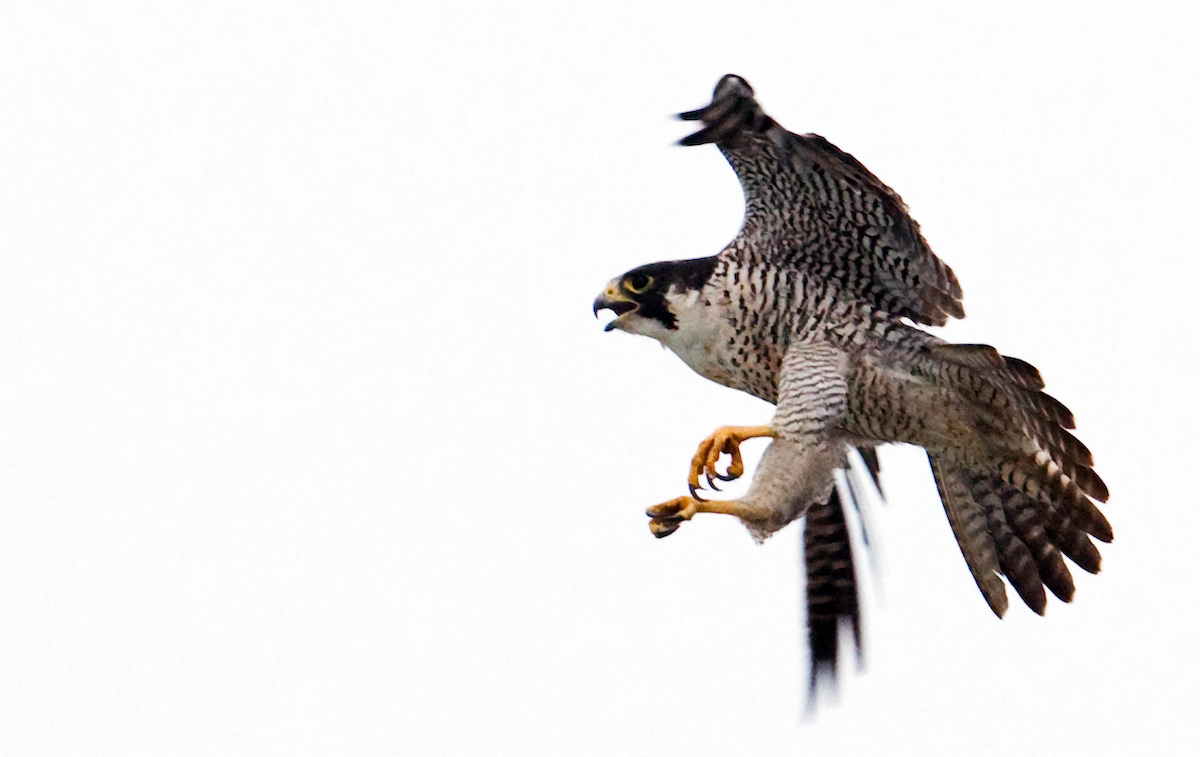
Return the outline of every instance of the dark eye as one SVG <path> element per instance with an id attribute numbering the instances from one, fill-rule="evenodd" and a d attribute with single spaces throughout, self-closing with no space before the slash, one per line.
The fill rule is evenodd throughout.
<path id="1" fill-rule="evenodd" d="M 645 274 L 638 273 L 631 276 L 625 283 L 626 288 L 636 294 L 643 293 L 648 290 L 653 283 L 653 278 Z"/>

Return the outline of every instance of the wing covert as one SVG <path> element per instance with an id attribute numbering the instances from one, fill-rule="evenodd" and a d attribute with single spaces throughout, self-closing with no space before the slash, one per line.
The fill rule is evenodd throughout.
<path id="1" fill-rule="evenodd" d="M 703 128 L 679 142 L 686 146 L 715 143 L 733 168 L 741 184 L 746 204 L 743 228 L 731 248 L 750 253 L 780 266 L 797 267 L 837 282 L 848 292 L 872 304 L 878 310 L 925 325 L 944 325 L 949 317 L 963 318 L 962 291 L 952 270 L 932 252 L 899 196 L 850 155 L 816 134 L 798 135 L 787 131 L 763 111 L 746 80 L 731 74 L 720 79 L 709 106 L 681 114 L 680 119 L 702 121 Z"/>

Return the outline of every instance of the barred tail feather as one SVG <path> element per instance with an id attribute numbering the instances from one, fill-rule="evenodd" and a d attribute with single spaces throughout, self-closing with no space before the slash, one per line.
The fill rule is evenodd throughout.
<path id="1" fill-rule="evenodd" d="M 977 498 L 992 499 L 1000 503 L 1006 521 L 1020 540 L 1028 549 L 1036 565 L 1038 577 L 1062 602 L 1070 602 L 1074 593 L 1073 579 L 1062 558 L 1062 553 L 1054 544 L 1042 521 L 1042 513 L 1035 503 L 1023 494 L 1009 487 L 989 485 L 988 480 L 980 478 L 977 482 Z M 1044 596 L 1041 603 L 1044 609 Z"/>
<path id="2" fill-rule="evenodd" d="M 1065 603 L 1073 598 L 1074 584 L 1063 555 L 1091 573 L 1099 570 L 1101 557 L 1089 537 L 1108 542 L 1113 538 L 1111 526 L 1092 500 L 1106 502 L 1110 492 L 1093 469 L 1092 452 L 1069 431 L 1074 425 L 1073 415 L 1063 404 L 1041 391 L 1044 385 L 1036 368 L 1021 360 L 1003 356 L 990 346 L 938 344 L 929 347 L 937 383 L 949 391 L 951 404 L 959 408 L 961 422 L 977 434 L 960 448 L 930 452 L 930 461 L 947 514 L 969 568 L 992 611 L 1001 616 L 1007 604 L 999 574 L 1004 576 L 1030 608 L 1041 615 L 1046 607 L 1045 587 Z"/>
<path id="3" fill-rule="evenodd" d="M 929 451 L 928 455 L 937 488 L 953 532 L 969 569 L 981 593 L 994 613 L 1002 618 L 1007 610 L 1008 602 L 1003 583 L 999 577 L 1001 569 L 995 543 L 991 535 L 986 510 L 975 501 L 967 484 L 958 468 L 938 454 Z"/>
<path id="4" fill-rule="evenodd" d="M 1008 605 L 999 575 L 1003 575 L 1030 609 L 1044 615 L 1046 604 L 1045 587 L 1063 602 L 1070 602 L 1074 594 L 1074 581 L 1063 559 L 1064 555 L 1088 572 L 1099 572 L 1101 556 L 1089 537 L 1112 538 L 1107 522 L 1086 496 L 1068 480 L 1056 490 L 1031 477 L 1025 478 L 1011 465 L 982 464 L 941 453 L 929 453 L 930 462 L 946 512 L 965 559 L 987 603 L 999 617 Z"/>
<path id="5" fill-rule="evenodd" d="M 1048 485 L 1063 474 L 1088 496 L 1102 502 L 1107 500 L 1109 493 L 1101 478 L 1092 470 L 1093 458 L 1090 450 L 1069 431 L 1074 425 L 1073 415 L 1062 403 L 1041 391 L 1044 385 L 1037 369 L 1023 361 L 1002 355 L 989 345 L 959 345 L 939 343 L 928 346 L 928 354 L 935 359 L 936 380 L 969 406 L 982 434 L 1001 441 L 1008 436 L 1010 450 L 1032 454 L 1040 471 L 1037 476 Z M 1025 476 L 1034 475 L 1032 471 L 1026 471 Z"/>
<path id="6" fill-rule="evenodd" d="M 987 345 L 955 345 L 938 343 L 927 348 L 937 364 L 932 369 L 939 384 L 949 390 L 955 401 L 962 402 L 964 422 L 974 425 L 987 452 L 975 448 L 972 473 L 995 473 L 990 461 L 999 466 L 1000 481 L 1036 500 L 1044 496 L 1063 504 L 1075 526 L 1101 541 L 1112 541 L 1112 527 L 1093 502 L 1106 502 L 1110 495 L 1107 487 L 1093 468 L 1093 457 L 1089 449 L 1068 430 L 1074 426 L 1073 415 L 1062 403 L 1041 391 L 1043 384 L 1036 368 L 1021 360 L 1003 356 Z"/>
<path id="7" fill-rule="evenodd" d="M 1088 537 L 1088 533 L 1076 525 L 1064 504 L 1052 499 L 1047 494 L 1037 497 L 1036 503 L 1041 519 L 1052 541 L 1067 557 L 1084 570 L 1094 574 L 1099 572 L 1101 565 L 1101 557 L 1097 548 Z"/>
<path id="8" fill-rule="evenodd" d="M 1001 569 L 1024 602 L 1039 615 L 1045 614 L 1046 600 L 1041 577 L 1028 546 L 1012 531 L 1000 502 L 994 496 L 986 498 L 981 504 L 986 512 L 989 531 L 996 545 Z"/>

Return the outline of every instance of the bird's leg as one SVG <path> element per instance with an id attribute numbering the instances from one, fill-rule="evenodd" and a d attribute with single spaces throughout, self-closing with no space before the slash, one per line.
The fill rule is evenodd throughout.
<path id="1" fill-rule="evenodd" d="M 704 512 L 729 514 L 746 521 L 757 521 L 766 520 L 771 514 L 770 508 L 762 505 L 753 505 L 737 500 L 729 500 L 707 501 L 688 496 L 682 496 L 670 501 L 648 508 L 646 513 L 650 518 L 650 528 L 655 537 L 662 538 L 675 532 L 684 520 L 689 520 L 697 513 Z"/>
<path id="2" fill-rule="evenodd" d="M 747 439 L 762 437 L 774 437 L 775 433 L 770 426 L 747 426 L 740 427 L 729 426 L 719 428 L 701 442 L 691 464 L 688 481 L 690 491 L 693 497 L 698 497 L 699 477 L 703 474 L 706 478 L 710 488 L 716 490 L 714 478 L 724 481 L 731 481 L 744 474 L 744 466 L 740 450 L 740 444 Z M 718 473 L 717 464 L 722 454 L 730 455 L 731 461 L 725 474 Z"/>

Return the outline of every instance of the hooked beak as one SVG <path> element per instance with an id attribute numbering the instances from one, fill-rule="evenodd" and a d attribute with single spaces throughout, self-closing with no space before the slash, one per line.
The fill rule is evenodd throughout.
<path id="1" fill-rule="evenodd" d="M 617 327 L 618 321 L 626 314 L 636 310 L 638 306 L 636 302 L 627 299 L 615 285 L 610 284 L 603 293 L 598 296 L 593 303 L 593 313 L 598 317 L 600 310 L 610 310 L 617 316 L 605 326 L 605 332 L 610 331 Z"/>

